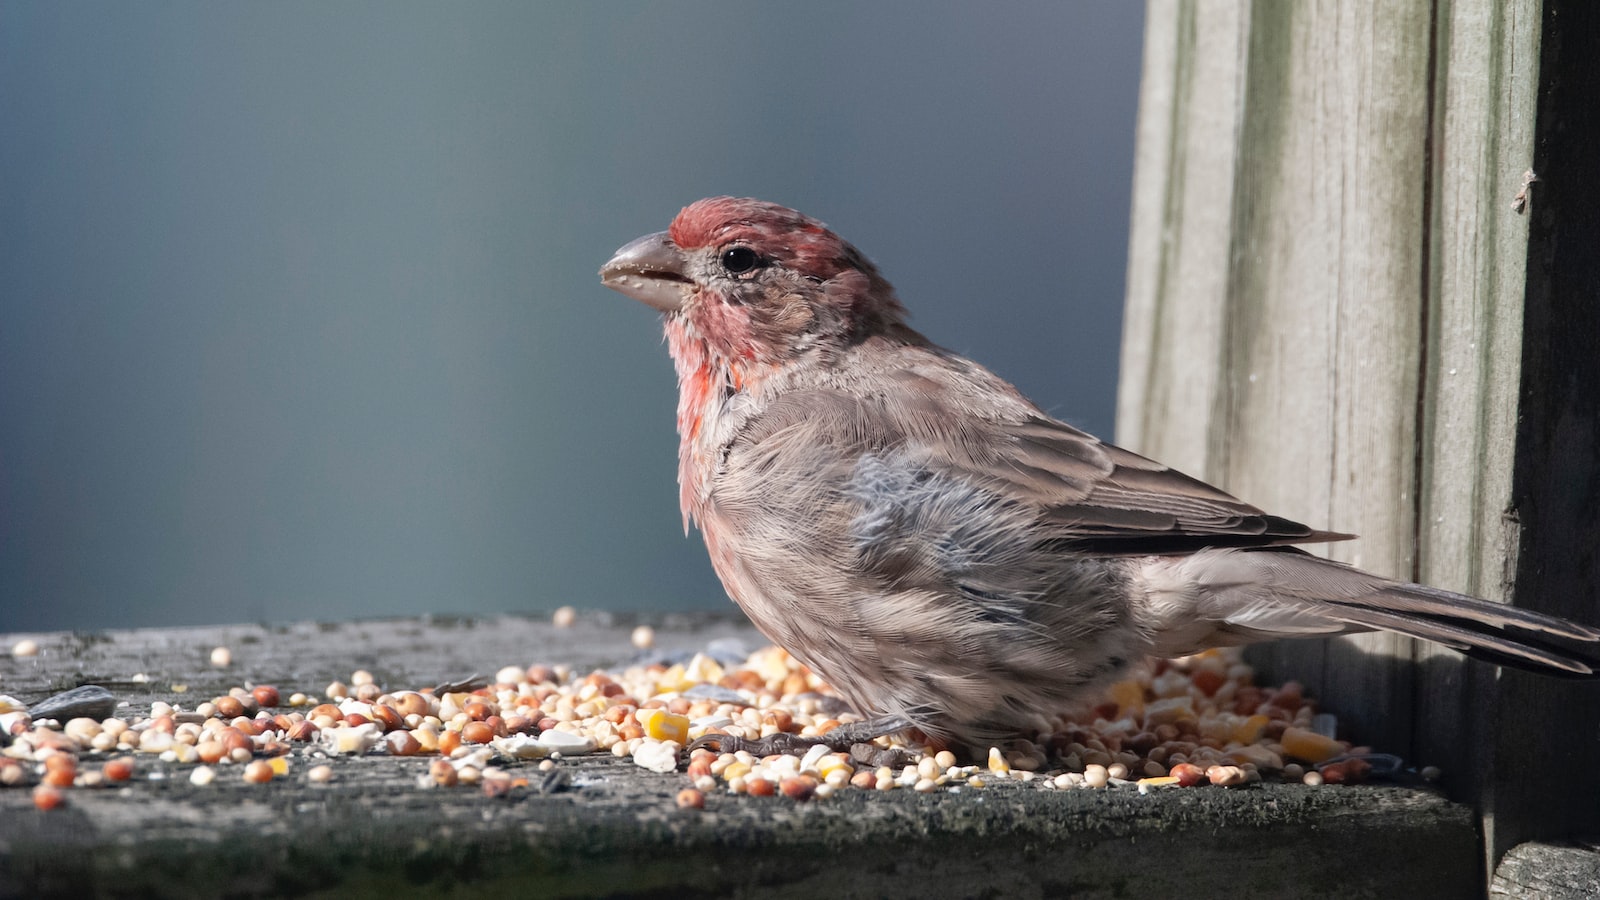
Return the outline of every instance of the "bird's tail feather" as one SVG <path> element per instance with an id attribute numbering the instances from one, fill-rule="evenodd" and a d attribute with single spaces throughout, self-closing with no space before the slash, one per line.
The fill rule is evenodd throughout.
<path id="1" fill-rule="evenodd" d="M 1288 608 L 1288 622 L 1303 625 L 1294 615 L 1340 623 L 1348 630 L 1385 630 L 1437 643 L 1493 664 L 1573 678 L 1600 678 L 1600 629 L 1543 613 L 1421 585 L 1387 580 L 1347 565 L 1288 548 L 1263 549 L 1214 555 L 1202 578 L 1224 608 L 1232 607 L 1226 621 L 1270 635 L 1275 629 L 1273 604 L 1263 602 L 1263 592 Z"/>

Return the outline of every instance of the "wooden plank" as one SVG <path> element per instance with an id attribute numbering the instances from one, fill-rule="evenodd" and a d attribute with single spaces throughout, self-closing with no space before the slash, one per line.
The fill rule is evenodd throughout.
<path id="1" fill-rule="evenodd" d="M 1600 625 L 1600 252 L 1600 119 L 1595 113 L 1600 92 L 1600 6 L 1589 0 L 1545 0 L 1540 27 L 1540 83 L 1532 163 L 1542 178 L 1530 203 L 1518 427 L 1512 492 L 1521 532 L 1516 554 L 1516 604 Z M 1492 855 L 1527 838 L 1600 834 L 1600 691 L 1594 683 L 1556 683 L 1515 672 L 1498 677 L 1493 730 L 1494 760 L 1484 827 Z"/>
<path id="2" fill-rule="evenodd" d="M 1150 7 L 1140 119 L 1118 441 L 1223 485 L 1248 501 L 1311 524 L 1360 532 L 1362 540 L 1327 550 L 1366 569 L 1500 599 L 1593 622 L 1600 617 L 1600 305 L 1597 301 L 1600 149 L 1592 98 L 1600 95 L 1600 10 L 1577 0 L 1396 0 L 1380 3 L 1155 0 Z M 1466 663 L 1452 653 L 1386 636 L 1269 649 L 1254 658 L 1278 677 L 1300 677 L 1365 741 L 1447 769 L 1448 787 L 1483 810 L 1489 862 L 1524 838 L 1600 830 L 1600 746 L 1591 733 L 1600 711 L 1597 692 Z M 1510 205 L 1537 156 L 1544 173 L 1525 217 Z"/>
<path id="3" fill-rule="evenodd" d="M 1137 129 L 1132 231 L 1117 420 L 1118 441 L 1195 475 L 1210 474 L 1206 418 L 1219 396 L 1220 357 L 1229 288 L 1227 268 L 1216 263 L 1229 257 L 1233 196 L 1243 98 L 1241 90 L 1247 10 L 1238 3 L 1197 3 L 1192 0 L 1151 0 L 1146 17 L 1145 51 Z M 1181 370 L 1170 363 L 1180 355 L 1191 363 Z"/>
<path id="4" fill-rule="evenodd" d="M 1417 580 L 1491 599 L 1510 598 L 1520 534 L 1512 510 L 1512 479 L 1520 376 L 1527 219 L 1510 206 L 1532 161 L 1535 97 L 1538 80 L 1539 0 L 1447 3 L 1440 19 L 1436 71 L 1436 115 L 1428 316 L 1428 348 L 1422 394 L 1423 414 Z M 1419 648 L 1417 757 L 1443 767 L 1456 794 L 1478 801 L 1490 818 L 1485 832 L 1493 836 L 1494 799 L 1485 791 L 1494 771 L 1499 674 L 1486 666 L 1469 665 L 1449 651 L 1422 644 Z M 1499 856 L 1491 839 L 1489 863 Z"/>
<path id="5" fill-rule="evenodd" d="M 1412 570 L 1417 385 L 1423 321 L 1423 243 L 1430 5 L 1418 0 L 1379 3 L 1153 3 L 1141 110 L 1118 441 L 1224 486 L 1251 503 L 1311 524 L 1359 532 L 1362 540 L 1326 548 L 1334 556 L 1385 574 L 1408 576 Z M 1411 738 L 1410 642 L 1385 635 L 1269 650 L 1269 666 L 1303 680 L 1370 741 L 1408 748 Z M 1164 136 L 1167 150 L 1146 146 Z"/>

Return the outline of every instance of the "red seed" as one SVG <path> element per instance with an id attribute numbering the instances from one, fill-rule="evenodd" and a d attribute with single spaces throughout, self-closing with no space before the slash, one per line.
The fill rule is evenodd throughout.
<path id="1" fill-rule="evenodd" d="M 64 795 L 57 787 L 46 784 L 40 784 L 34 788 L 32 796 L 34 804 L 38 809 L 48 811 L 61 806 L 64 802 Z"/>
<path id="2" fill-rule="evenodd" d="M 1190 681 L 1206 696 L 1213 696 L 1226 680 L 1224 675 L 1215 671 L 1207 669 L 1203 669 L 1194 673 Z"/>
<path id="3" fill-rule="evenodd" d="M 268 685 L 257 685 L 250 693 L 259 707 L 278 707 L 280 703 L 280 693 L 276 687 Z"/>
<path id="4" fill-rule="evenodd" d="M 77 760 L 75 756 L 69 753 L 52 753 L 44 759 L 43 763 L 46 771 L 51 772 L 65 771 L 71 773 L 76 771 L 77 765 Z"/>
<path id="5" fill-rule="evenodd" d="M 461 730 L 461 740 L 468 743 L 486 744 L 495 737 L 493 729 L 487 723 L 479 721 L 467 722 Z"/>
<path id="6" fill-rule="evenodd" d="M 134 765 L 131 759 L 125 757 L 107 761 L 102 768 L 102 773 L 107 781 L 118 782 L 125 781 L 132 777 Z"/>
<path id="7" fill-rule="evenodd" d="M 213 703 L 218 715 L 225 720 L 231 720 L 244 715 L 244 704 L 238 699 L 230 695 L 216 698 Z"/>
<path id="8" fill-rule="evenodd" d="M 438 744 L 438 750 L 440 754 L 447 757 L 453 754 L 462 745 L 462 737 L 460 732 L 447 730 L 439 735 Z"/>
<path id="9" fill-rule="evenodd" d="M 56 769 L 46 771 L 41 780 L 43 784 L 59 788 L 71 787 L 77 774 L 74 769 Z"/>
<path id="10" fill-rule="evenodd" d="M 746 792 L 753 796 L 773 796 L 776 790 L 775 786 L 771 781 L 760 778 L 756 778 L 746 781 Z"/>
<path id="11" fill-rule="evenodd" d="M 1205 780 L 1205 772 L 1197 766 L 1189 763 L 1179 763 L 1171 768 L 1169 774 L 1177 779 L 1177 783 L 1183 787 L 1190 787 L 1198 784 Z"/>
<path id="12" fill-rule="evenodd" d="M 404 718 L 396 708 L 380 704 L 373 707 L 373 721 L 377 722 L 384 732 L 393 732 L 405 728 Z"/>
<path id="13" fill-rule="evenodd" d="M 804 802 L 809 800 L 814 796 L 817 784 L 814 779 L 804 776 L 794 776 L 783 779 L 780 788 L 785 797 L 798 802 Z"/>
<path id="14" fill-rule="evenodd" d="M 705 797 L 703 792 L 694 788 L 685 788 L 678 793 L 676 800 L 677 804 L 680 808 L 693 809 L 703 809 L 705 804 Z"/>
<path id="15" fill-rule="evenodd" d="M 436 783 L 446 787 L 455 785 L 458 781 L 457 771 L 446 759 L 435 760 L 430 766 L 429 774 Z"/>

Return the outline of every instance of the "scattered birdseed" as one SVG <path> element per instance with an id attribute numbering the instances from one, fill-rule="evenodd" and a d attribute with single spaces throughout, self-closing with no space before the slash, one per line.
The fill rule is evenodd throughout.
<path id="1" fill-rule="evenodd" d="M 210 663 L 213 667 L 224 668 L 231 666 L 232 662 L 232 654 L 230 649 L 224 646 L 220 646 L 213 649 L 210 654 Z"/>
<path id="2" fill-rule="evenodd" d="M 272 685 L 235 686 L 191 710 L 167 702 L 154 702 L 142 718 L 116 715 L 129 706 L 102 689 L 57 707 L 59 717 L 31 716 L 20 702 L 0 696 L 0 727 L 15 737 L 0 760 L 0 784 L 35 784 L 34 773 L 14 761 L 32 760 L 47 786 L 122 783 L 134 773 L 133 751 L 152 754 L 170 766 L 193 766 L 188 777 L 201 784 L 216 778 L 215 765 L 239 764 L 242 779 L 264 781 L 289 774 L 289 754 L 434 757 L 421 782 L 429 787 L 478 783 L 495 798 L 568 773 L 559 769 L 557 759 L 602 752 L 688 783 L 703 795 L 720 789 L 762 797 L 825 800 L 843 790 L 980 789 L 999 781 L 1053 790 L 1246 785 L 1264 779 L 1312 785 L 1356 783 L 1369 776 L 1375 756 L 1335 739 L 1336 720 L 1318 714 L 1300 686 L 1254 684 L 1254 673 L 1236 650 L 1158 662 L 1111 686 L 1102 702 L 1040 720 L 1051 723 L 1033 740 L 1016 740 L 965 761 L 951 750 L 883 736 L 852 754 L 815 744 L 791 756 L 696 750 L 687 761 L 680 748 L 707 734 L 749 740 L 777 735 L 816 736 L 861 718 L 845 711 L 822 680 L 779 647 L 694 654 L 686 663 L 641 663 L 613 671 L 573 673 L 568 666 L 499 667 L 492 683 L 478 677 L 421 689 L 385 691 L 368 671 L 352 672 L 350 684 L 328 684 L 325 703 L 299 691 L 280 709 L 281 693 Z M 78 772 L 75 760 L 84 754 L 104 753 L 109 762 Z M 332 768 L 318 764 L 307 773 L 307 781 L 331 779 Z M 148 779 L 183 776 L 181 768 L 154 767 Z M 516 774 L 535 764 L 544 774 L 531 779 Z M 88 712 L 76 700 L 99 704 Z"/>

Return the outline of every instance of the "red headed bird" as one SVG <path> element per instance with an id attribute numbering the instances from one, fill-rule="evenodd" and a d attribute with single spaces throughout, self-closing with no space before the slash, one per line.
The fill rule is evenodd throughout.
<path id="1" fill-rule="evenodd" d="M 816 220 L 772 203 L 719 196 L 681 210 L 668 229 L 623 246 L 601 270 L 602 283 L 661 311 L 678 382 L 679 477 L 683 515 L 699 527 L 725 589 L 763 633 L 823 676 L 871 721 L 825 741 L 836 745 L 912 726 L 936 739 L 972 747 L 1023 734 L 1141 660 L 1265 640 L 1384 629 L 1439 643 L 1493 663 L 1582 678 L 1600 672 L 1600 629 L 1370 573 L 1297 550 L 1292 544 L 1348 539 L 1266 513 L 1204 483 L 1057 421 L 979 364 L 935 345 L 910 327 L 893 289 L 866 257 Z"/>

